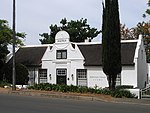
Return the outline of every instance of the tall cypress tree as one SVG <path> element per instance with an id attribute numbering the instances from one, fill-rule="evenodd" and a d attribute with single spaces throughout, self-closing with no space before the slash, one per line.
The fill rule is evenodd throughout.
<path id="1" fill-rule="evenodd" d="M 120 24 L 119 13 L 118 0 L 105 0 L 105 5 L 103 2 L 103 17 L 102 34 L 102 45 L 103 49 L 102 56 L 103 67 L 103 71 L 107 76 L 110 90 L 111 89 L 115 89 L 116 79 L 118 74 L 120 74 L 122 69 L 121 64 L 121 45 L 120 41 L 121 37 L 120 30 Z"/>

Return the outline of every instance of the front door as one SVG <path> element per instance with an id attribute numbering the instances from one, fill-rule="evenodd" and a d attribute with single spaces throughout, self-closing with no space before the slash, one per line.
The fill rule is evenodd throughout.
<path id="1" fill-rule="evenodd" d="M 60 69 L 56 69 L 57 83 L 58 84 L 65 84 L 66 86 L 67 73 L 67 69 L 62 68 L 64 69 L 58 68 Z"/>

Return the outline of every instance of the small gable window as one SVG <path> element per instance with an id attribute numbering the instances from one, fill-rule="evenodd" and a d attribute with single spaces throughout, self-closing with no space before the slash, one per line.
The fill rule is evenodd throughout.
<path id="1" fill-rule="evenodd" d="M 57 50 L 56 54 L 56 58 L 59 59 L 67 59 L 67 50 Z"/>

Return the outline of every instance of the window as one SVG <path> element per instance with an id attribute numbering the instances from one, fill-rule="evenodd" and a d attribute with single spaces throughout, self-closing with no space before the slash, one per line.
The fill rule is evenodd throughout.
<path id="1" fill-rule="evenodd" d="M 47 69 L 39 69 L 39 82 L 42 83 L 47 83 Z"/>
<path id="2" fill-rule="evenodd" d="M 87 86 L 87 69 L 77 69 L 77 85 L 80 86 Z"/>
<path id="3" fill-rule="evenodd" d="M 57 50 L 56 57 L 58 59 L 67 59 L 67 50 Z"/>
<path id="4" fill-rule="evenodd" d="M 121 74 L 118 74 L 116 80 L 116 86 L 117 86 L 121 85 Z"/>
<path id="5" fill-rule="evenodd" d="M 59 69 L 55 70 L 57 71 L 57 76 L 66 76 L 67 74 L 67 69 Z"/>

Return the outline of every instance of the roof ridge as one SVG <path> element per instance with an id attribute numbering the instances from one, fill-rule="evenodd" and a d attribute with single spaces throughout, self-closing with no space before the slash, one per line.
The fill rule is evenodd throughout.
<path id="1" fill-rule="evenodd" d="M 53 46 L 55 44 L 43 44 L 39 45 L 29 45 L 21 46 L 21 48 L 35 47 L 44 47 Z M 83 45 L 91 45 L 98 44 L 102 44 L 102 42 L 87 42 L 73 43 L 72 41 L 72 44 Z M 138 39 L 134 40 L 121 40 L 121 43 L 127 43 L 138 42 Z"/>
<path id="2" fill-rule="evenodd" d="M 76 43 L 74 44 L 81 45 L 90 45 L 103 44 L 100 42 L 85 42 L 87 43 L 84 42 L 82 43 Z M 133 43 L 138 42 L 138 40 L 121 40 L 121 43 Z"/>
<path id="3" fill-rule="evenodd" d="M 43 44 L 41 45 L 29 45 L 21 46 L 21 48 L 25 48 L 32 47 L 44 47 L 53 46 L 53 44 Z"/>

